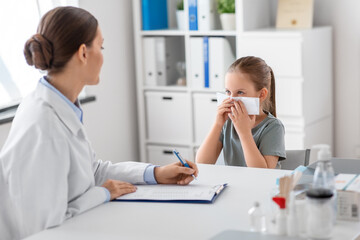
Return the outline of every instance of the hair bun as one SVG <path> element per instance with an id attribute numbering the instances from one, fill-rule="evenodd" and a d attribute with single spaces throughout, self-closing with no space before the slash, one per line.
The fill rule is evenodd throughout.
<path id="1" fill-rule="evenodd" d="M 40 34 L 35 34 L 25 43 L 24 52 L 25 57 L 27 62 L 30 66 L 34 65 L 36 69 L 46 70 L 50 69 L 52 64 L 53 54 L 53 46 L 51 42 L 42 35 Z"/>

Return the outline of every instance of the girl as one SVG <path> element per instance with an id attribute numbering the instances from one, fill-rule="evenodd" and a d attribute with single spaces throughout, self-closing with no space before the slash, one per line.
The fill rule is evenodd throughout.
<path id="1" fill-rule="evenodd" d="M 102 49 L 103 37 L 96 18 L 83 9 L 72 7 L 58 7 L 45 14 L 41 20 L 36 33 L 26 42 L 24 52 L 27 63 L 47 72 L 46 76 L 41 78 L 34 92 L 24 99 L 18 109 L 11 128 L 10 133 L 0 155 L 0 183 L 7 183 L 9 197 L 14 209 L 4 206 L 17 219 L 16 230 L 10 238 L 15 239 L 20 239 L 47 228 L 57 226 L 67 219 L 122 195 L 136 191 L 134 184 L 154 184 L 158 183 L 177 184 L 185 185 L 193 180 L 192 173 L 196 176 L 198 172 L 195 163 L 188 162 L 191 168 L 184 167 L 179 163 L 158 167 L 144 163 L 126 162 L 114 164 L 97 160 L 82 123 L 83 114 L 77 97 L 85 85 L 96 85 L 99 81 L 99 76 L 103 61 Z M 0 222 L 10 222 L 6 220 Z"/>
<path id="2" fill-rule="evenodd" d="M 260 101 L 260 115 L 248 115 L 244 104 L 240 101 L 235 101 L 230 98 L 224 100 L 222 104 L 218 107 L 216 119 L 208 135 L 198 151 L 196 158 L 197 163 L 215 164 L 220 153 L 223 149 L 225 163 L 228 165 L 267 168 L 275 168 L 280 160 L 285 159 L 284 128 L 280 120 L 276 118 L 275 93 L 275 82 L 274 75 L 271 68 L 260 58 L 250 56 L 238 59 L 230 66 L 225 78 L 226 95 L 233 97 L 257 97 Z"/>

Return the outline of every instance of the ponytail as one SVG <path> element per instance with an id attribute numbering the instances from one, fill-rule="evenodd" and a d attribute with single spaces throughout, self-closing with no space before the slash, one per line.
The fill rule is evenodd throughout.
<path id="1" fill-rule="evenodd" d="M 270 102 L 270 106 L 269 111 L 274 117 L 278 117 L 276 115 L 276 104 L 275 87 L 275 79 L 274 74 L 271 68 L 272 67 L 269 67 L 271 76 L 270 89 L 270 96 L 269 98 Z"/>

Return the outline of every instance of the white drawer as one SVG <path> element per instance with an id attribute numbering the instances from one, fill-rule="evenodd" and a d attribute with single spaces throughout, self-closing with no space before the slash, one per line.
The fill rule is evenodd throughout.
<path id="1" fill-rule="evenodd" d="M 278 115 L 297 117 L 303 116 L 303 78 L 279 78 L 281 77 L 275 79 L 276 110 Z"/>
<path id="2" fill-rule="evenodd" d="M 209 132 L 211 127 L 215 120 L 217 111 L 217 99 L 215 94 L 203 93 L 193 93 L 194 113 L 194 128 L 195 142 L 197 145 L 201 145 L 203 141 Z"/>
<path id="3" fill-rule="evenodd" d="M 191 136 L 190 131 L 191 123 L 189 114 L 190 110 L 190 106 L 189 99 L 186 93 L 176 93 L 154 92 L 145 92 L 147 127 L 147 136 L 149 141 L 157 143 L 189 144 L 191 141 Z"/>
<path id="4" fill-rule="evenodd" d="M 155 165 L 159 165 L 161 166 L 173 163 L 179 161 L 176 157 L 172 152 L 174 148 L 178 151 L 179 151 L 181 155 L 184 159 L 188 160 L 190 159 L 191 151 L 187 148 L 179 147 L 159 146 L 147 145 L 148 162 Z"/>
<path id="5" fill-rule="evenodd" d="M 259 57 L 265 60 L 268 65 L 272 68 L 276 77 L 282 76 L 287 77 L 298 77 L 302 76 L 302 42 L 301 37 L 296 38 L 286 37 L 262 37 L 244 36 L 238 39 L 239 47 L 239 57 L 248 56 L 254 56 Z"/>

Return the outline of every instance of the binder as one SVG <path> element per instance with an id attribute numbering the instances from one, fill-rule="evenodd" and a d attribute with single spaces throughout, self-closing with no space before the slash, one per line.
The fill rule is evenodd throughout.
<path id="1" fill-rule="evenodd" d="M 225 77 L 228 67 L 236 60 L 232 52 L 230 45 L 228 41 L 225 37 L 210 37 L 209 40 L 209 77 L 210 87 L 212 90 L 216 90 L 220 91 L 224 90 L 224 85 Z"/>
<path id="2" fill-rule="evenodd" d="M 203 46 L 204 64 L 204 86 L 205 88 L 209 88 L 210 81 L 209 78 L 209 39 L 208 37 L 204 37 L 203 40 Z"/>
<path id="3" fill-rule="evenodd" d="M 124 201 L 147 202 L 162 202 L 185 203 L 213 203 L 221 193 L 227 186 L 226 182 L 225 184 L 210 185 L 190 184 L 185 186 L 177 185 L 167 185 L 163 184 L 155 185 L 137 185 L 137 188 L 136 192 L 127 194 L 119 197 L 114 201 Z"/>
<path id="4" fill-rule="evenodd" d="M 201 31 L 207 31 L 215 29 L 216 19 L 216 1 L 214 0 L 198 0 L 198 15 L 197 13 L 198 19 L 198 30 Z"/>
<path id="5" fill-rule="evenodd" d="M 167 0 L 142 0 L 142 30 L 146 30 L 167 29 L 168 27 L 167 4 Z"/>
<path id="6" fill-rule="evenodd" d="M 192 88 L 196 89 L 200 89 L 204 87 L 204 66 L 203 42 L 203 38 L 201 37 L 193 37 L 191 38 L 190 39 L 190 54 L 191 74 L 191 82 Z"/>
<path id="7" fill-rule="evenodd" d="M 189 30 L 197 31 L 198 29 L 198 15 L 197 0 L 190 0 L 188 1 L 189 9 Z"/>
<path id="8" fill-rule="evenodd" d="M 147 86 L 156 86 L 157 84 L 157 77 L 156 60 L 155 62 L 156 57 L 155 44 L 156 39 L 152 37 L 146 37 L 142 39 L 143 44 L 144 58 L 143 62 L 144 66 L 144 76 L 145 74 L 144 80 L 145 78 L 144 85 Z"/>
<path id="9" fill-rule="evenodd" d="M 166 61 L 166 41 L 165 37 L 156 37 L 155 40 L 155 48 L 156 52 L 155 59 L 153 60 L 156 64 L 156 85 L 159 86 L 163 86 L 167 85 L 166 80 L 167 80 Z"/>
<path id="10" fill-rule="evenodd" d="M 152 61 L 156 62 L 156 85 L 159 86 L 175 85 L 178 77 L 178 73 L 176 69 L 176 65 L 178 61 L 185 59 L 184 49 L 180 46 L 185 45 L 180 37 L 155 37 L 155 46 L 156 52 L 155 56 L 156 58 Z"/>

